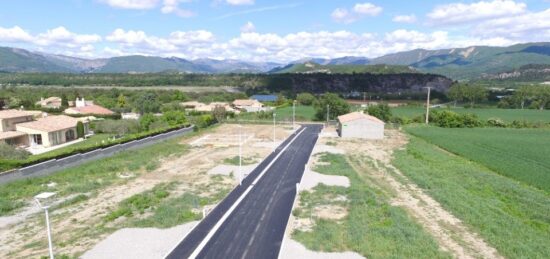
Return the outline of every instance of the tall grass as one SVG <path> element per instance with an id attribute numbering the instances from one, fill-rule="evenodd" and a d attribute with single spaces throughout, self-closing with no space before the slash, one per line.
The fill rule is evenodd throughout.
<path id="1" fill-rule="evenodd" d="M 498 174 L 484 166 L 447 152 L 417 137 L 412 137 L 407 149 L 397 151 L 394 164 L 409 178 L 477 233 L 506 257 L 515 258 L 550 258 L 550 197 L 547 193 Z M 509 158 L 503 157 L 501 161 Z"/>
<path id="2" fill-rule="evenodd" d="M 312 250 L 333 251 L 342 251 L 351 250 L 359 253 L 368 258 L 450 258 L 449 254 L 440 250 L 435 240 L 401 208 L 390 205 L 387 194 L 375 187 L 353 169 L 342 155 L 324 154 L 320 158 L 321 162 L 330 163 L 326 165 L 318 166 L 315 170 L 321 173 L 348 176 L 352 185 L 348 188 L 319 186 L 315 188 L 313 193 L 302 195 L 301 204 L 306 204 L 304 210 L 297 212 L 298 216 L 307 216 L 309 209 L 315 205 L 326 204 L 323 200 L 327 194 L 345 194 L 348 199 L 349 214 L 340 223 L 321 219 L 315 219 L 315 225 L 312 232 L 297 231 L 293 234 L 294 238 Z"/>

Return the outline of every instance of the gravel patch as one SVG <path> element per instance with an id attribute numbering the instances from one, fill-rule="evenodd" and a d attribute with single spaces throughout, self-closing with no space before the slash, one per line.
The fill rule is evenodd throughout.
<path id="1" fill-rule="evenodd" d="M 319 184 L 324 184 L 328 186 L 336 186 L 349 187 L 350 183 L 349 179 L 345 176 L 332 175 L 328 175 L 322 174 L 306 169 L 299 187 L 300 191 L 308 190 L 312 189 Z"/>
<path id="2" fill-rule="evenodd" d="M 337 148 L 333 146 L 325 145 L 321 144 L 317 144 L 314 148 L 312 152 L 312 155 L 320 153 L 325 153 L 341 154 L 345 154 L 345 151 L 342 149 Z"/>
<path id="3" fill-rule="evenodd" d="M 231 175 L 232 172 L 233 174 L 234 179 L 238 181 L 238 178 L 239 166 L 229 165 L 219 165 L 207 171 L 207 174 L 212 175 L 222 175 L 227 176 Z M 244 177 L 248 176 L 258 165 L 260 163 L 255 164 L 242 166 L 242 172 L 244 175 Z"/>
<path id="4" fill-rule="evenodd" d="M 83 255 L 81 258 L 85 259 L 134 258 L 148 258 L 153 259 L 157 258 L 161 259 L 174 248 L 177 243 L 196 225 L 199 221 L 194 221 L 182 225 L 167 229 L 145 228 L 129 228 L 119 230 L 109 236 Z"/>

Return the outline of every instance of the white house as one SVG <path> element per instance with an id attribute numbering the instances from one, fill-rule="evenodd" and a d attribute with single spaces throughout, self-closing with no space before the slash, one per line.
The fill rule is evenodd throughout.
<path id="1" fill-rule="evenodd" d="M 265 111 L 270 110 L 266 107 L 264 107 L 264 105 L 260 102 L 254 99 L 237 99 L 232 103 L 235 108 L 240 110 L 244 110 L 247 112 L 254 112 Z"/>
<path id="2" fill-rule="evenodd" d="M 341 138 L 351 138 L 374 139 L 383 139 L 384 135 L 384 127 L 385 123 L 379 119 L 373 116 L 368 115 L 361 112 L 352 112 L 338 117 L 338 132 Z"/>

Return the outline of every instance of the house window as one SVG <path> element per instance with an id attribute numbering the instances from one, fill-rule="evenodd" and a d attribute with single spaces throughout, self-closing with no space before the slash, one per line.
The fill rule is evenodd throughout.
<path id="1" fill-rule="evenodd" d="M 42 145 L 42 138 L 41 134 L 32 134 L 31 137 L 32 135 L 32 140 L 34 144 L 41 145 Z"/>
<path id="2" fill-rule="evenodd" d="M 66 136 L 66 141 L 70 141 L 75 139 L 75 134 L 73 130 L 69 130 L 65 132 Z"/>

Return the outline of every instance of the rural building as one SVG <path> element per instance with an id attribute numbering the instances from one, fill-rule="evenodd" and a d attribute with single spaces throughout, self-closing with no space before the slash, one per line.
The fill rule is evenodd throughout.
<path id="1" fill-rule="evenodd" d="M 377 118 L 360 112 L 352 112 L 338 117 L 338 132 L 341 138 L 351 138 L 374 139 L 383 139 L 384 133 L 384 122 Z"/>
<path id="2" fill-rule="evenodd" d="M 43 118 L 40 118 L 35 121 L 20 123 L 16 124 L 16 131 L 26 134 L 28 137 L 28 146 L 38 146 L 49 147 L 65 143 L 77 139 L 77 134 L 76 127 L 79 120 L 75 118 L 64 115 L 60 115 L 58 116 L 47 116 Z M 84 133 L 87 134 L 87 123 L 84 122 Z"/>
<path id="3" fill-rule="evenodd" d="M 44 108 L 50 108 L 57 109 L 61 107 L 62 105 L 62 99 L 59 97 L 51 97 L 44 99 L 45 98 L 41 98 L 41 100 L 37 102 L 36 101 L 36 105 L 40 106 Z"/>
<path id="4" fill-rule="evenodd" d="M 278 101 L 278 96 L 274 95 L 254 95 L 249 98 L 255 100 L 256 100 L 260 102 L 274 102 Z"/>
<path id="5" fill-rule="evenodd" d="M 236 110 L 227 103 L 225 102 L 213 102 L 209 104 L 204 104 L 196 102 L 198 103 L 196 104 L 201 104 L 203 105 L 198 105 L 193 108 L 193 110 L 200 112 L 211 112 L 217 107 L 222 107 L 224 108 L 226 112 L 230 112 L 239 113 L 239 112 L 240 111 Z"/>
<path id="6" fill-rule="evenodd" d="M 114 112 L 108 109 L 98 105 L 94 104 L 93 101 L 87 101 L 86 102 L 84 98 L 79 99 L 78 97 L 75 102 L 75 107 L 71 107 L 67 109 L 63 112 L 67 114 L 84 115 L 110 115 L 114 114 Z"/>
<path id="7" fill-rule="evenodd" d="M 121 113 L 121 118 L 127 120 L 137 120 L 142 116 L 138 113 Z"/>
<path id="8" fill-rule="evenodd" d="M 235 108 L 241 110 L 243 110 L 247 112 L 253 112 L 266 111 L 268 110 L 262 103 L 257 100 L 253 99 L 237 99 L 232 103 Z"/>
<path id="9" fill-rule="evenodd" d="M 14 131 L 15 129 L 15 125 L 18 123 L 33 121 L 33 119 L 34 113 L 28 111 L 18 110 L 0 110 L 0 132 Z"/>

